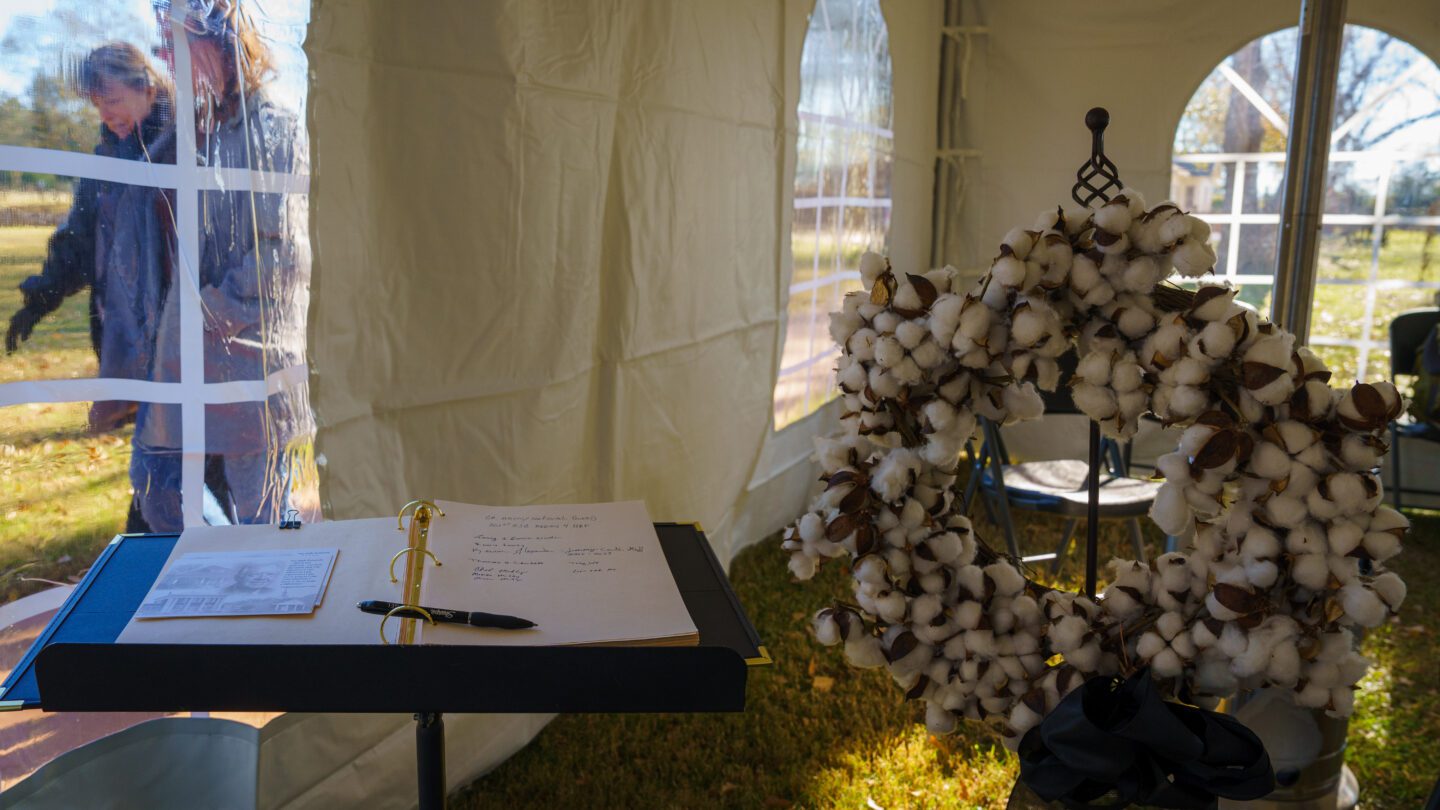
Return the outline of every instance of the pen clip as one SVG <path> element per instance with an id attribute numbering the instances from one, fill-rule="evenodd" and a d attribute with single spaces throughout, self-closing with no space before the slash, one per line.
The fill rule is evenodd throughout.
<path id="1" fill-rule="evenodd" d="M 429 611 L 422 607 L 415 605 L 402 604 L 396 606 L 388 611 L 382 619 L 379 630 L 381 640 L 383 645 L 390 645 L 391 643 L 385 636 L 385 625 L 389 618 L 399 612 L 408 610 L 420 613 L 424 619 L 428 621 L 434 626 L 435 620 Z"/>

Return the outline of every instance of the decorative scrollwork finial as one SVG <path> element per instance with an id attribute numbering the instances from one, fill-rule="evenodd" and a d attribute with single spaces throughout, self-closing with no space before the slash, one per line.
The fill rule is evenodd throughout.
<path id="1" fill-rule="evenodd" d="M 1077 182 L 1072 189 L 1072 198 L 1081 205 L 1088 208 L 1097 199 L 1108 203 L 1111 198 L 1109 192 L 1123 187 L 1118 174 L 1118 167 L 1104 155 L 1103 140 L 1104 131 L 1110 121 L 1109 111 L 1102 107 L 1095 107 L 1088 111 L 1085 118 L 1085 123 L 1092 133 L 1092 150 L 1090 158 L 1076 172 Z M 1097 179 L 1103 182 L 1096 186 Z"/>

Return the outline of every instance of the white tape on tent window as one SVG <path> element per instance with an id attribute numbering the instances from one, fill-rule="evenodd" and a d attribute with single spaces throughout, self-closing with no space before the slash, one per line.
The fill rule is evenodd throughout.
<path id="1" fill-rule="evenodd" d="M 0 407 L 25 403 L 124 400 L 180 405 L 182 422 L 182 457 L 181 498 L 184 526 L 203 524 L 206 406 L 251 401 L 265 402 L 269 397 L 304 384 L 309 374 L 305 363 L 267 372 L 263 379 L 214 383 L 205 383 L 203 307 L 199 291 L 200 191 L 220 191 L 253 194 L 309 194 L 309 175 L 230 167 L 203 167 L 198 164 L 192 67 L 188 38 L 182 35 L 174 37 L 176 160 L 174 165 L 14 145 L 0 145 L 0 170 L 37 172 L 156 188 L 173 188 L 177 192 L 173 223 L 178 244 L 178 262 L 172 291 L 179 295 L 181 376 L 178 384 L 129 379 L 103 378 L 22 381 L 0 384 Z M 182 2 L 170 4 L 172 30 L 183 31 L 188 5 Z"/>

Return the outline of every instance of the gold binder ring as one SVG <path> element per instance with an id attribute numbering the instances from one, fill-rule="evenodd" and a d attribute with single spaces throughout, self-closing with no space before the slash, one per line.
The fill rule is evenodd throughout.
<path id="1" fill-rule="evenodd" d="M 403 530 L 406 528 L 403 522 L 403 518 L 413 507 L 417 513 L 423 509 L 428 509 L 443 517 L 444 513 L 433 501 L 422 499 L 417 499 L 409 502 L 401 509 L 397 518 L 397 530 Z"/>
<path id="2" fill-rule="evenodd" d="M 424 619 L 428 621 L 433 625 L 435 621 L 432 615 L 424 608 L 417 605 L 398 605 L 386 613 L 382 620 L 379 631 L 382 644 L 389 645 L 390 643 L 386 637 L 384 631 L 386 623 L 390 617 L 401 611 L 408 610 L 416 611 L 423 615 Z"/>
<path id="3" fill-rule="evenodd" d="M 418 549 L 411 547 L 407 547 L 400 550 L 393 555 L 389 567 L 390 581 L 394 583 L 398 582 L 394 569 L 395 563 L 404 555 L 411 552 L 417 551 L 429 557 L 438 568 L 444 566 L 433 553 L 427 549 Z"/>

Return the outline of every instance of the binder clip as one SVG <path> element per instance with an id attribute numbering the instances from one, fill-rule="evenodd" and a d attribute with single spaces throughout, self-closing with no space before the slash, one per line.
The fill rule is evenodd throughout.
<path id="1" fill-rule="evenodd" d="M 279 529 L 284 530 L 299 530 L 302 525 L 297 509 L 289 509 L 279 523 Z"/>

